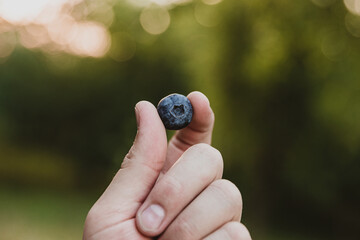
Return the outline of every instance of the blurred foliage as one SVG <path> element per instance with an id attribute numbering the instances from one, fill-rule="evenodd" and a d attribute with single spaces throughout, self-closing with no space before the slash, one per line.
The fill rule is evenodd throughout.
<path id="1" fill-rule="evenodd" d="M 360 172 L 360 43 L 355 31 L 360 29 L 360 18 L 347 10 L 342 0 L 291 1 L 278 0 L 224 1 L 215 5 L 208 5 L 198 0 L 168 9 L 171 19 L 170 27 L 161 35 L 152 35 L 144 31 L 139 19 L 142 9 L 122 1 L 114 5 L 114 20 L 109 29 L 113 43 L 107 55 L 99 59 L 79 57 L 62 53 L 50 54 L 38 49 L 28 50 L 18 45 L 14 51 L 0 66 L 0 181 L 10 185 L 52 188 L 75 191 L 101 193 L 119 167 L 122 158 L 131 145 L 136 132 L 133 109 L 136 102 L 145 99 L 155 104 L 164 96 L 172 92 L 186 93 L 197 89 L 208 96 L 216 116 L 213 144 L 222 152 L 225 162 L 225 177 L 235 182 L 243 194 L 244 204 L 243 220 L 255 239 L 273 234 L 286 239 L 357 239 L 359 230 Z"/>
<path id="2" fill-rule="evenodd" d="M 81 239 L 84 221 L 88 210 L 92 204 L 91 200 L 94 196 L 75 193 L 70 193 L 47 190 L 48 191 L 32 189 L 27 190 L 11 188 L 2 188 L 0 199 L 0 206 L 6 206 L 6 208 L 1 208 L 0 222 L 1 240 L 25 239 L 30 240 L 34 239 L 41 240 L 70 240 Z"/>

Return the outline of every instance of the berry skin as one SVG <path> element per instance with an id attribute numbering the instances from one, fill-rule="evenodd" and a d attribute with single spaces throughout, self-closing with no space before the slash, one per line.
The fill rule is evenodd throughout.
<path id="1" fill-rule="evenodd" d="M 178 130 L 184 128 L 191 122 L 193 114 L 193 108 L 188 98 L 180 94 L 172 94 L 163 98 L 158 104 L 157 109 L 159 115 L 166 129 L 173 130 Z"/>

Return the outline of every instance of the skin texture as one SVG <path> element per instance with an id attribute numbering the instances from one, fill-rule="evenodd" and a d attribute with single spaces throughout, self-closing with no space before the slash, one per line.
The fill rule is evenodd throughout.
<path id="1" fill-rule="evenodd" d="M 126 156 L 119 171 L 103 194 L 90 210 L 85 222 L 83 240 L 90 240 L 104 239 L 108 240 L 127 239 L 139 240 L 144 239 L 231 239 L 247 240 L 251 238 L 245 226 L 240 223 L 242 208 L 242 202 L 240 192 L 234 184 L 227 180 L 221 179 L 223 170 L 223 160 L 219 151 L 210 146 L 212 130 L 214 123 L 214 115 L 206 98 L 201 92 L 194 92 L 188 95 L 194 109 L 193 119 L 189 126 L 176 132 L 168 144 L 167 141 L 166 132 L 156 109 L 151 103 L 144 101 L 138 103 L 135 109 L 137 120 L 138 130 L 135 142 Z"/>

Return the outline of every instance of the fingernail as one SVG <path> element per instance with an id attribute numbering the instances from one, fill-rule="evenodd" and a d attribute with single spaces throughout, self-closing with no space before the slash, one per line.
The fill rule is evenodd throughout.
<path id="1" fill-rule="evenodd" d="M 142 212 L 141 217 L 141 224 L 144 230 L 148 230 L 153 231 L 157 230 L 160 225 L 164 219 L 165 213 L 164 209 L 160 206 L 156 204 L 152 204 L 154 205 L 151 205 L 146 209 Z"/>

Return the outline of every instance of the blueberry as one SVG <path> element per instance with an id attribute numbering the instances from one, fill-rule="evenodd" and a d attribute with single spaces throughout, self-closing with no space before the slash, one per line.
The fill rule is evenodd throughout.
<path id="1" fill-rule="evenodd" d="M 191 122 L 193 114 L 193 108 L 188 98 L 180 94 L 171 94 L 161 100 L 160 101 L 157 107 L 157 110 L 162 121 L 166 129 L 173 130 L 178 130 L 183 128 L 187 126 Z"/>

